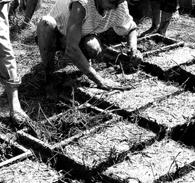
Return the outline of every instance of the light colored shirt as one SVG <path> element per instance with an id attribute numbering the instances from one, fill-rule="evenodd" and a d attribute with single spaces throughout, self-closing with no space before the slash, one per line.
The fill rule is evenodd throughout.
<path id="1" fill-rule="evenodd" d="M 52 9 L 49 14 L 51 16 L 56 20 L 59 31 L 64 35 L 66 35 L 67 25 L 70 14 L 70 6 L 72 2 L 79 2 L 85 9 L 86 13 L 82 26 L 82 36 L 85 36 L 89 34 L 94 34 L 103 32 L 107 30 L 112 27 L 117 34 L 120 35 L 126 35 L 130 32 L 129 31 L 137 27 L 132 17 L 129 13 L 128 5 L 126 1 L 120 4 L 119 5 L 117 9 L 113 9 L 108 11 L 105 11 L 104 16 L 100 15 L 96 8 L 94 0 L 57 0 L 56 3 Z"/>
<path id="2" fill-rule="evenodd" d="M 3 3 L 8 3 L 12 0 L 0 0 L 0 4 Z"/>

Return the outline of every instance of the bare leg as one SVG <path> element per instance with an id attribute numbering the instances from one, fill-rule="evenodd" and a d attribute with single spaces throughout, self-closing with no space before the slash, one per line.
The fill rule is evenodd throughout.
<path id="1" fill-rule="evenodd" d="M 173 1 L 167 0 L 161 0 L 161 8 L 162 12 L 161 21 L 159 28 L 157 32 L 163 35 L 165 35 L 167 29 L 170 23 L 173 13 L 176 12 L 178 4 L 178 0 L 171 0 Z"/>
<path id="2" fill-rule="evenodd" d="M 156 33 L 156 32 L 158 29 L 160 23 L 161 13 L 160 6 L 160 2 L 155 0 L 150 0 L 152 12 L 152 24 L 151 28 L 144 32 L 140 35 L 141 37 L 147 35 L 151 34 Z"/>
<path id="3" fill-rule="evenodd" d="M 55 52 L 61 48 L 61 44 L 63 43 L 65 38 L 63 37 L 59 38 L 59 34 L 61 34 L 58 32 L 56 22 L 54 18 L 50 16 L 44 16 L 38 24 L 37 28 L 37 32 L 38 44 L 42 61 L 44 66 L 45 72 L 45 76 L 46 84 L 45 88 L 46 92 L 46 96 L 49 98 L 55 98 L 56 89 L 55 84 L 56 84 L 53 77 L 53 73 L 55 69 L 55 63 L 54 65 L 55 57 Z"/>
<path id="4" fill-rule="evenodd" d="M 155 30 L 156 29 L 159 27 L 160 21 L 161 16 L 160 3 L 156 1 L 151 1 L 152 13 L 152 26 Z"/>
<path id="5" fill-rule="evenodd" d="M 46 73 L 46 81 L 49 81 L 52 74 L 55 68 L 54 67 L 54 59 L 57 47 L 56 44 L 57 40 L 56 33 L 56 21 L 50 16 L 44 16 L 38 24 L 37 28 L 38 44 L 42 61 L 44 65 Z"/>
<path id="6" fill-rule="evenodd" d="M 102 47 L 99 39 L 97 39 L 97 37 L 93 35 L 88 35 L 90 36 L 87 36 L 81 39 L 80 47 L 82 51 L 88 60 L 89 59 L 96 59 L 101 57 L 102 49 Z"/>
<path id="7" fill-rule="evenodd" d="M 13 0 L 10 2 L 9 9 L 9 14 L 8 12 L 9 17 L 10 17 L 16 14 L 16 9 L 18 8 L 19 4 L 19 0 Z"/>
<path id="8" fill-rule="evenodd" d="M 27 24 L 28 26 L 28 24 L 30 21 L 35 11 L 38 4 L 39 0 L 27 0 L 27 2 L 25 12 L 24 23 L 22 24 L 22 28 L 24 28 Z"/>
<path id="9" fill-rule="evenodd" d="M 25 121 L 30 119 L 26 113 L 22 110 L 19 99 L 18 95 L 18 91 L 17 87 L 14 87 L 10 85 L 6 85 L 6 91 L 8 98 L 8 100 L 10 108 L 10 116 L 14 122 L 20 123 L 24 123 Z"/>
<path id="10" fill-rule="evenodd" d="M 23 110 L 22 110 L 18 96 L 18 90 L 17 88 L 20 83 L 20 79 L 17 74 L 17 70 L 15 58 L 13 52 L 12 46 L 10 42 L 9 31 L 8 12 L 8 8 L 7 4 L 0 4 L 0 18 L 1 16 L 0 23 L 0 51 L 0 77 L 5 85 L 6 87 L 6 91 L 8 98 L 9 105 L 10 111 L 10 117 L 15 121 L 21 123 L 25 122 L 25 120 L 29 118 Z"/>
<path id="11" fill-rule="evenodd" d="M 160 34 L 165 35 L 166 33 L 166 31 L 170 23 L 173 13 L 169 13 L 169 12 L 162 11 L 161 23 L 160 24 L 159 28 L 157 32 Z"/>

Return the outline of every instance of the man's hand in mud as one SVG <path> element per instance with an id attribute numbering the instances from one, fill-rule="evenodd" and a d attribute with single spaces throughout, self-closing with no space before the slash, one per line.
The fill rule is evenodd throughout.
<path id="1" fill-rule="evenodd" d="M 133 67 L 137 68 L 141 63 L 143 61 L 143 57 L 142 54 L 139 50 L 135 49 L 132 49 L 128 52 L 130 63 L 132 66 Z"/>
<path id="2" fill-rule="evenodd" d="M 118 90 L 122 91 L 127 90 L 133 89 L 132 88 L 132 86 L 122 86 L 118 83 L 113 81 L 114 80 L 108 79 L 104 79 L 100 82 L 102 83 L 98 85 L 97 88 L 98 88 L 109 91 Z"/>
<path id="3" fill-rule="evenodd" d="M 105 79 L 101 80 L 101 82 L 97 87 L 101 89 L 109 91 L 113 90 L 114 87 L 119 86 L 119 84 L 115 82 L 110 79 Z"/>

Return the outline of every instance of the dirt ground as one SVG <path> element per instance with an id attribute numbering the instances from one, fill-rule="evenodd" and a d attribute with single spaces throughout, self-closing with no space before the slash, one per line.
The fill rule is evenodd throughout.
<path id="1" fill-rule="evenodd" d="M 44 80 L 43 69 L 41 64 L 41 60 L 38 48 L 35 42 L 36 30 L 36 26 L 42 16 L 48 13 L 50 9 L 55 2 L 55 0 L 43 0 L 42 8 L 36 11 L 29 26 L 23 30 L 20 30 L 18 26 L 21 22 L 22 14 L 18 12 L 16 17 L 13 17 L 12 23 L 10 24 L 11 38 L 18 67 L 18 71 L 22 78 L 22 84 L 19 89 L 19 96 L 24 109 L 33 120 L 42 123 L 36 128 L 40 128 L 44 127 L 51 117 L 64 113 L 67 108 L 71 111 L 71 114 L 75 112 L 73 107 L 81 105 L 73 102 L 74 96 L 73 91 L 65 90 L 60 88 L 56 88 L 55 93 L 58 97 L 54 99 L 48 100 L 47 95 L 50 92 L 45 90 L 44 85 Z M 11 181 L 19 183 L 20 182 L 24 182 L 25 176 L 29 179 L 26 179 L 27 182 L 53 182 L 60 173 L 55 170 L 51 170 L 49 165 L 46 169 L 45 165 L 37 164 L 37 159 L 31 163 L 31 160 L 27 160 L 22 165 L 21 161 L 18 165 L 20 169 L 15 168 L 16 164 L 1 170 L 9 175 L 11 170 Z M 167 36 L 178 41 L 184 41 L 185 45 L 195 50 L 195 18 L 186 14 L 182 14 L 178 17 L 174 17 L 172 20 L 167 32 Z M 9 125 L 9 116 L 7 99 L 2 85 L 0 85 L 0 124 L 1 122 L 0 131 L 2 133 L 12 133 L 14 131 L 6 129 L 5 125 Z M 65 58 L 61 58 L 61 55 L 56 55 L 56 71 L 59 74 L 56 83 L 64 83 L 64 81 L 59 81 L 64 79 L 66 75 L 63 71 Z M 155 176 L 159 175 L 163 179 L 151 180 L 158 182 L 181 182 L 191 183 L 194 182 L 194 173 L 190 172 L 187 179 L 181 177 L 177 180 L 171 180 L 164 178 L 158 171 Z M 139 25 L 138 23 L 138 33 L 140 34 L 151 26 L 151 20 L 149 17 L 145 17 Z M 86 128 L 86 120 L 79 112 L 80 117 L 68 116 L 77 120 L 82 118 L 82 127 L 78 122 L 75 131 L 80 131 Z M 102 142 L 95 142 L 92 146 L 93 151 L 100 146 L 98 143 L 102 145 L 107 144 L 99 132 L 97 138 L 102 139 Z M 85 180 L 74 180 L 73 176 L 71 179 L 67 178 L 60 180 L 63 182 L 73 182 L 71 183 L 85 182 Z M 48 129 L 58 133 L 62 126 L 55 126 L 55 131 L 53 124 L 49 124 Z M 89 145 L 83 140 L 81 139 L 74 144 L 76 150 L 83 147 L 77 147 L 78 144 Z M 72 149 L 69 155 L 67 149 L 65 153 L 72 158 L 79 156 L 79 152 L 75 152 L 76 156 Z M 0 182 L 11 182 L 7 179 L 0 174 Z M 36 172 L 27 176 L 26 172 L 33 167 L 36 169 L 31 172 Z M 55 137 L 61 140 L 64 136 L 68 137 L 72 136 L 70 134 L 62 136 Z M 120 182 L 124 182 L 118 179 L 108 179 L 108 183 L 114 180 Z M 69 65 L 68 69 L 72 70 L 77 71 L 75 67 Z M 86 139 L 96 138 L 96 134 L 95 137 L 82 137 L 87 141 Z M 151 156 L 156 151 L 155 146 L 152 150 Z M 59 121 L 64 119 L 58 118 L 58 120 L 50 120 L 53 122 Z M 131 149 L 129 143 L 131 142 L 127 141 L 128 149 Z M 152 141 L 153 135 L 151 135 L 148 141 Z M 43 176 L 36 173 L 42 171 L 43 172 Z M 127 182 L 139 182 L 137 179 Z M 122 159 L 126 160 L 130 155 L 125 155 L 127 157 Z M 81 163 L 85 160 L 82 159 L 78 159 Z M 50 138 L 54 136 L 50 131 Z M 139 133 L 140 139 L 137 141 L 141 142 L 141 135 Z M 138 167 L 139 171 L 142 171 L 142 167 Z M 106 157 L 110 157 L 111 155 L 107 153 Z M 145 88 L 145 91 L 150 90 L 150 88 Z M 116 141 L 121 143 L 121 138 Z M 109 139 L 109 143 L 112 143 L 112 139 Z M 97 157 L 98 161 L 102 158 L 101 157 Z M 143 178 L 141 182 L 146 183 Z M 135 132 L 128 132 L 132 135 Z M 119 155 L 116 164 L 119 162 Z M 101 67 L 96 66 L 101 71 Z M 114 138 L 112 133 L 110 138 Z M 134 141 L 131 145 L 136 145 Z M 97 181 L 94 180 L 90 182 L 99 182 Z M 159 80 L 157 77 L 153 80 Z M 107 125 L 110 127 L 113 125 L 109 124 Z M 103 173 L 103 176 L 109 176 Z M 16 177 L 14 180 L 14 174 L 15 173 Z M 78 151 L 82 154 L 82 150 Z M 95 152 L 92 156 L 96 156 Z M 65 176 L 70 172 L 66 172 Z M 45 133 L 44 140 L 47 134 Z M 104 167 L 109 167 L 109 164 Z M 128 138 L 126 135 L 124 139 Z M 51 141 L 47 139 L 46 142 Z M 148 103 L 144 106 L 147 107 Z M 118 128 L 121 129 L 125 131 L 123 128 Z M 144 93 L 141 90 L 140 93 Z M 137 171 L 136 174 L 140 174 Z M 36 178 L 42 176 L 42 178 Z M 176 146 L 174 141 L 173 144 Z M 116 152 L 112 149 L 114 153 Z M 72 177 L 68 175 L 67 177 Z"/>

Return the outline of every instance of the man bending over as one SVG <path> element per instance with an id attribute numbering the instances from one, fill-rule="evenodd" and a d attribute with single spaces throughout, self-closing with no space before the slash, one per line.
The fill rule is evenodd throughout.
<path id="1" fill-rule="evenodd" d="M 87 59 L 97 57 L 101 54 L 102 50 L 101 44 L 96 37 L 97 36 L 111 28 L 120 36 L 126 36 L 131 57 L 130 62 L 141 60 L 142 56 L 137 50 L 137 27 L 133 19 L 129 13 L 127 2 L 124 0 L 57 0 L 54 6 L 48 15 L 43 17 L 39 23 L 37 29 L 38 43 L 42 60 L 44 62 L 46 69 L 46 76 L 49 77 L 54 70 L 54 58 L 56 50 L 64 50 L 65 53 L 79 69 L 101 88 L 108 89 L 112 88 L 111 84 L 100 76 L 92 67 Z"/>

